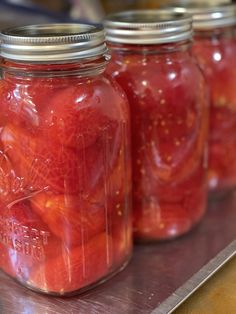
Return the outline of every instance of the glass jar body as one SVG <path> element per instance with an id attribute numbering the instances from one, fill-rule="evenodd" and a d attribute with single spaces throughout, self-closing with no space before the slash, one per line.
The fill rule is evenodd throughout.
<path id="1" fill-rule="evenodd" d="M 137 241 L 149 241 L 162 240 L 176 237 L 188 231 L 198 222 L 205 212 L 207 192 L 206 185 L 206 146 L 208 127 L 208 112 L 205 83 L 204 79 L 189 52 L 188 46 L 181 44 L 170 44 L 172 45 L 126 46 L 111 45 L 112 61 L 108 67 L 108 72 L 112 74 L 125 91 L 131 106 L 132 151 L 133 169 L 133 194 L 134 236 Z"/>
<path id="2" fill-rule="evenodd" d="M 127 263 L 132 251 L 130 205 L 131 182 L 130 173 L 129 112 L 126 99 L 119 87 L 110 77 L 102 73 L 95 75 L 81 74 L 81 65 L 58 65 L 49 66 L 45 65 L 13 64 L 3 61 L 3 78 L 0 83 L 1 94 L 0 99 L 1 112 L 0 143 L 0 186 L 1 190 L 0 203 L 0 245 L 1 251 L 0 268 L 8 274 L 30 288 L 45 293 L 59 295 L 71 295 L 85 290 L 119 270 Z"/>
<path id="3" fill-rule="evenodd" d="M 234 29 L 230 27 L 208 31 L 202 31 L 196 32 L 193 48 L 193 52 L 196 57 L 209 85 L 211 102 L 210 109 L 209 155 L 209 162 L 208 183 L 210 194 L 214 196 L 220 195 L 235 188 L 236 184 L 236 160 L 234 154 L 236 147 L 236 94 L 235 90 L 236 72 L 236 42 L 234 34 Z"/>

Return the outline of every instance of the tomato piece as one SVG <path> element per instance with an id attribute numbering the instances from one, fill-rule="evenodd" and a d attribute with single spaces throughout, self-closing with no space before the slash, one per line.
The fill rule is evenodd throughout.
<path id="1" fill-rule="evenodd" d="M 50 188 L 59 192 L 71 194 L 80 192 L 88 196 L 101 178 L 104 168 L 103 148 L 102 143 L 99 142 L 86 150 L 77 153 L 71 149 L 53 144 L 47 139 L 29 134 L 22 129 L 8 124 L 3 130 L 1 134 L 1 138 L 4 148 L 5 153 L 13 165 L 13 169 L 19 177 L 23 178 L 26 185 L 29 191 L 41 190 Z"/>
<path id="2" fill-rule="evenodd" d="M 31 278 L 29 284 L 36 287 L 44 291 L 59 293 L 63 294 L 76 291 L 83 287 L 95 282 L 102 278 L 106 274 L 108 273 L 109 269 L 113 262 L 109 249 L 108 244 L 110 241 L 108 234 L 102 233 L 93 238 L 93 239 L 83 246 L 77 246 L 70 250 L 65 250 L 63 254 L 50 259 L 35 268 Z"/>
<path id="3" fill-rule="evenodd" d="M 71 85 L 70 87 L 63 88 L 56 93 L 50 100 L 47 107 L 42 115 L 42 125 L 45 129 L 44 131 L 51 136 L 54 140 L 61 144 L 78 149 L 84 149 L 93 144 L 104 131 L 108 128 L 112 122 L 105 114 L 98 104 L 99 100 L 90 84 L 83 83 L 75 86 Z"/>
<path id="4" fill-rule="evenodd" d="M 133 144 L 134 148 L 133 169 L 134 169 L 135 181 L 141 182 L 145 172 L 148 177 L 156 178 L 157 181 L 165 183 L 169 183 L 173 181 L 176 183 L 181 181 L 190 175 L 195 170 L 199 163 L 200 158 L 203 156 L 206 146 L 206 139 L 208 131 L 208 126 L 207 117 L 208 119 L 207 109 L 204 102 L 198 118 L 196 113 L 189 113 L 192 118 L 183 118 L 180 121 L 172 114 L 172 118 L 168 118 L 168 114 L 162 115 L 167 117 L 165 120 L 155 119 L 154 112 L 152 115 L 152 120 L 146 124 L 143 121 L 143 130 L 140 130 L 141 134 L 139 139 L 134 140 Z M 192 131 L 187 126 L 188 123 L 192 125 Z M 178 124 L 179 122 L 185 124 L 181 126 Z M 135 138 L 139 137 L 136 133 Z M 190 119 L 191 123 L 187 121 Z"/>
<path id="5" fill-rule="evenodd" d="M 173 183 L 171 184 L 161 184 L 157 182 L 150 181 L 150 185 L 144 185 L 142 192 L 139 195 L 135 192 L 134 203 L 134 222 L 135 236 L 139 239 L 152 239 L 159 238 L 161 239 L 170 238 L 188 231 L 192 225 L 198 222 L 203 215 L 206 207 L 206 201 L 207 197 L 206 188 L 206 171 L 201 162 L 190 177 L 178 184 Z"/>
<path id="6" fill-rule="evenodd" d="M 62 239 L 66 246 L 80 245 L 88 241 L 97 234 L 102 232 L 106 226 L 104 205 L 94 204 L 71 195 L 54 195 L 51 193 L 41 193 L 31 198 L 32 209 L 35 211 L 48 226 L 52 233 Z"/>
<path id="7" fill-rule="evenodd" d="M 144 201 L 138 205 L 137 202 L 135 207 L 134 226 L 134 235 L 137 240 L 146 240 L 150 241 L 158 239 L 165 239 L 175 237 L 180 234 L 182 234 L 189 230 L 192 225 L 192 220 L 182 203 L 170 203 L 172 204 L 164 203 L 160 203 L 153 197 L 152 199 Z"/>
<path id="8" fill-rule="evenodd" d="M 166 202 L 157 200 L 153 197 L 139 202 L 137 200 L 134 206 L 135 211 L 134 216 L 134 235 L 137 240 L 152 241 L 158 239 L 169 239 L 185 233 L 191 228 L 193 224 L 197 223 L 204 214 L 206 208 L 205 204 L 207 199 L 206 194 L 204 189 L 195 188 L 194 190 L 190 190 L 191 193 L 182 196 L 182 200 L 178 202 Z"/>
<path id="9" fill-rule="evenodd" d="M 204 158 L 201 159 L 199 159 L 199 163 L 197 168 L 190 175 L 180 182 L 179 181 L 177 185 L 175 181 L 169 183 L 163 182 L 159 182 L 153 178 L 150 179 L 150 183 L 142 187 L 143 195 L 148 197 L 151 195 L 156 195 L 159 202 L 176 203 L 184 202 L 183 201 L 186 196 L 191 195 L 192 191 L 196 189 L 200 191 L 206 190 L 206 177 L 207 179 L 206 170 L 206 166 L 203 161 Z M 139 198 L 137 194 L 135 194 L 137 198 Z"/>

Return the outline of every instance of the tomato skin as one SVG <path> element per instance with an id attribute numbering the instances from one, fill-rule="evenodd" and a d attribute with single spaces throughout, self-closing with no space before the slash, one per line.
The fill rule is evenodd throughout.
<path id="1" fill-rule="evenodd" d="M 174 45 L 169 45 L 167 48 L 153 45 L 149 46 L 121 46 L 119 51 L 115 45 L 110 44 L 113 57 L 113 62 L 108 66 L 108 70 L 123 88 L 127 95 L 131 106 L 133 187 L 134 235 L 137 241 L 147 241 L 160 240 L 176 237 L 190 230 L 203 216 L 206 206 L 206 179 L 208 120 L 208 107 L 207 90 L 204 79 L 195 61 L 188 50 L 180 51 Z M 186 206 L 191 194 L 195 194 L 190 211 Z"/>
<path id="2" fill-rule="evenodd" d="M 236 161 L 234 157 L 234 152 L 236 148 L 236 94 L 235 90 L 236 70 L 236 63 L 235 59 L 236 47 L 236 43 L 233 32 L 233 27 L 222 28 L 218 35 L 214 35 L 205 31 L 196 33 L 193 49 L 193 53 L 197 59 L 200 66 L 206 78 L 210 91 L 211 104 L 210 107 L 210 122 L 209 145 L 209 161 L 208 184 L 211 195 L 216 195 L 220 192 L 226 192 L 233 189 L 236 184 Z"/>

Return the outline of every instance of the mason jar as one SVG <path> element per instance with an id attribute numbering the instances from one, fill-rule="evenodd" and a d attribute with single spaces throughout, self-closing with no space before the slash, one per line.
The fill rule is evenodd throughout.
<path id="1" fill-rule="evenodd" d="M 1 108 L 0 127 L 0 268 L 27 287 L 45 293 L 59 295 L 71 295 L 85 290 L 109 277 L 125 266 L 131 254 L 132 247 L 131 234 L 130 197 L 131 193 L 129 109 L 125 95 L 116 82 L 108 75 L 104 73 L 109 57 L 104 40 L 104 33 L 102 28 L 87 25 L 73 24 L 52 24 L 22 27 L 7 29 L 1 33 L 1 50 L 3 77 L 0 83 L 0 104 Z"/>
<path id="2" fill-rule="evenodd" d="M 143 11 L 123 12 L 108 16 L 105 21 L 106 37 L 112 56 L 112 60 L 108 67 L 107 72 L 111 74 L 124 89 L 128 98 L 131 108 L 132 150 L 134 234 L 136 241 L 153 241 L 174 238 L 189 231 L 202 218 L 206 208 L 207 188 L 207 161 L 208 101 L 205 81 L 190 51 L 192 35 L 192 20 L 190 16 L 180 13 L 172 13 L 167 10 L 151 11 Z"/>
<path id="3" fill-rule="evenodd" d="M 209 161 L 208 184 L 211 197 L 222 195 L 236 187 L 236 159 L 235 155 L 236 147 L 236 91 L 235 87 L 236 77 L 236 39 L 235 35 L 236 15 L 236 6 L 233 4 L 224 4 L 217 6 L 198 5 L 190 5 L 186 7 L 185 11 L 193 15 L 194 38 L 193 51 L 205 76 L 210 89 L 210 97 L 211 101 L 210 110 L 209 154 Z"/>

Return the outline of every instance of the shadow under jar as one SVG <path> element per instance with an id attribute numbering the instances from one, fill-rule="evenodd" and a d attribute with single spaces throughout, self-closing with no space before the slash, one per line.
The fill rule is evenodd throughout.
<path id="1" fill-rule="evenodd" d="M 194 40 L 193 49 L 193 53 L 196 57 L 209 85 L 211 95 L 210 118 L 209 147 L 209 162 L 208 183 L 210 196 L 216 197 L 222 195 L 236 187 L 236 158 L 235 154 L 236 148 L 236 59 L 236 38 L 235 34 L 236 16 L 236 6 L 232 4 L 226 4 L 219 6 L 201 6 L 192 4 L 184 10 L 193 15 Z"/>
<path id="2" fill-rule="evenodd" d="M 137 241 L 153 241 L 174 238 L 189 231 L 202 217 L 205 211 L 207 194 L 206 159 L 206 147 L 208 128 L 208 112 L 207 95 L 204 79 L 190 52 L 190 44 L 192 31 L 191 24 L 191 19 L 188 15 L 172 13 L 161 11 L 142 11 L 124 12 L 109 16 L 105 21 L 105 27 L 107 34 L 107 41 L 112 54 L 112 62 L 108 65 L 108 70 L 123 88 L 127 94 L 131 109 L 133 188 L 134 237 Z"/>
<path id="3" fill-rule="evenodd" d="M 130 210 L 131 180 L 130 174 L 129 111 L 127 100 L 117 83 L 109 76 L 104 73 L 108 58 L 103 29 L 88 25 L 70 24 L 55 24 L 23 27 L 6 30 L 1 33 L 3 78 L 0 82 L 0 192 L 0 269 L 30 288 L 40 292 L 57 295 L 71 295 L 89 288 L 120 270 L 126 265 L 132 250 L 132 239 Z"/>

